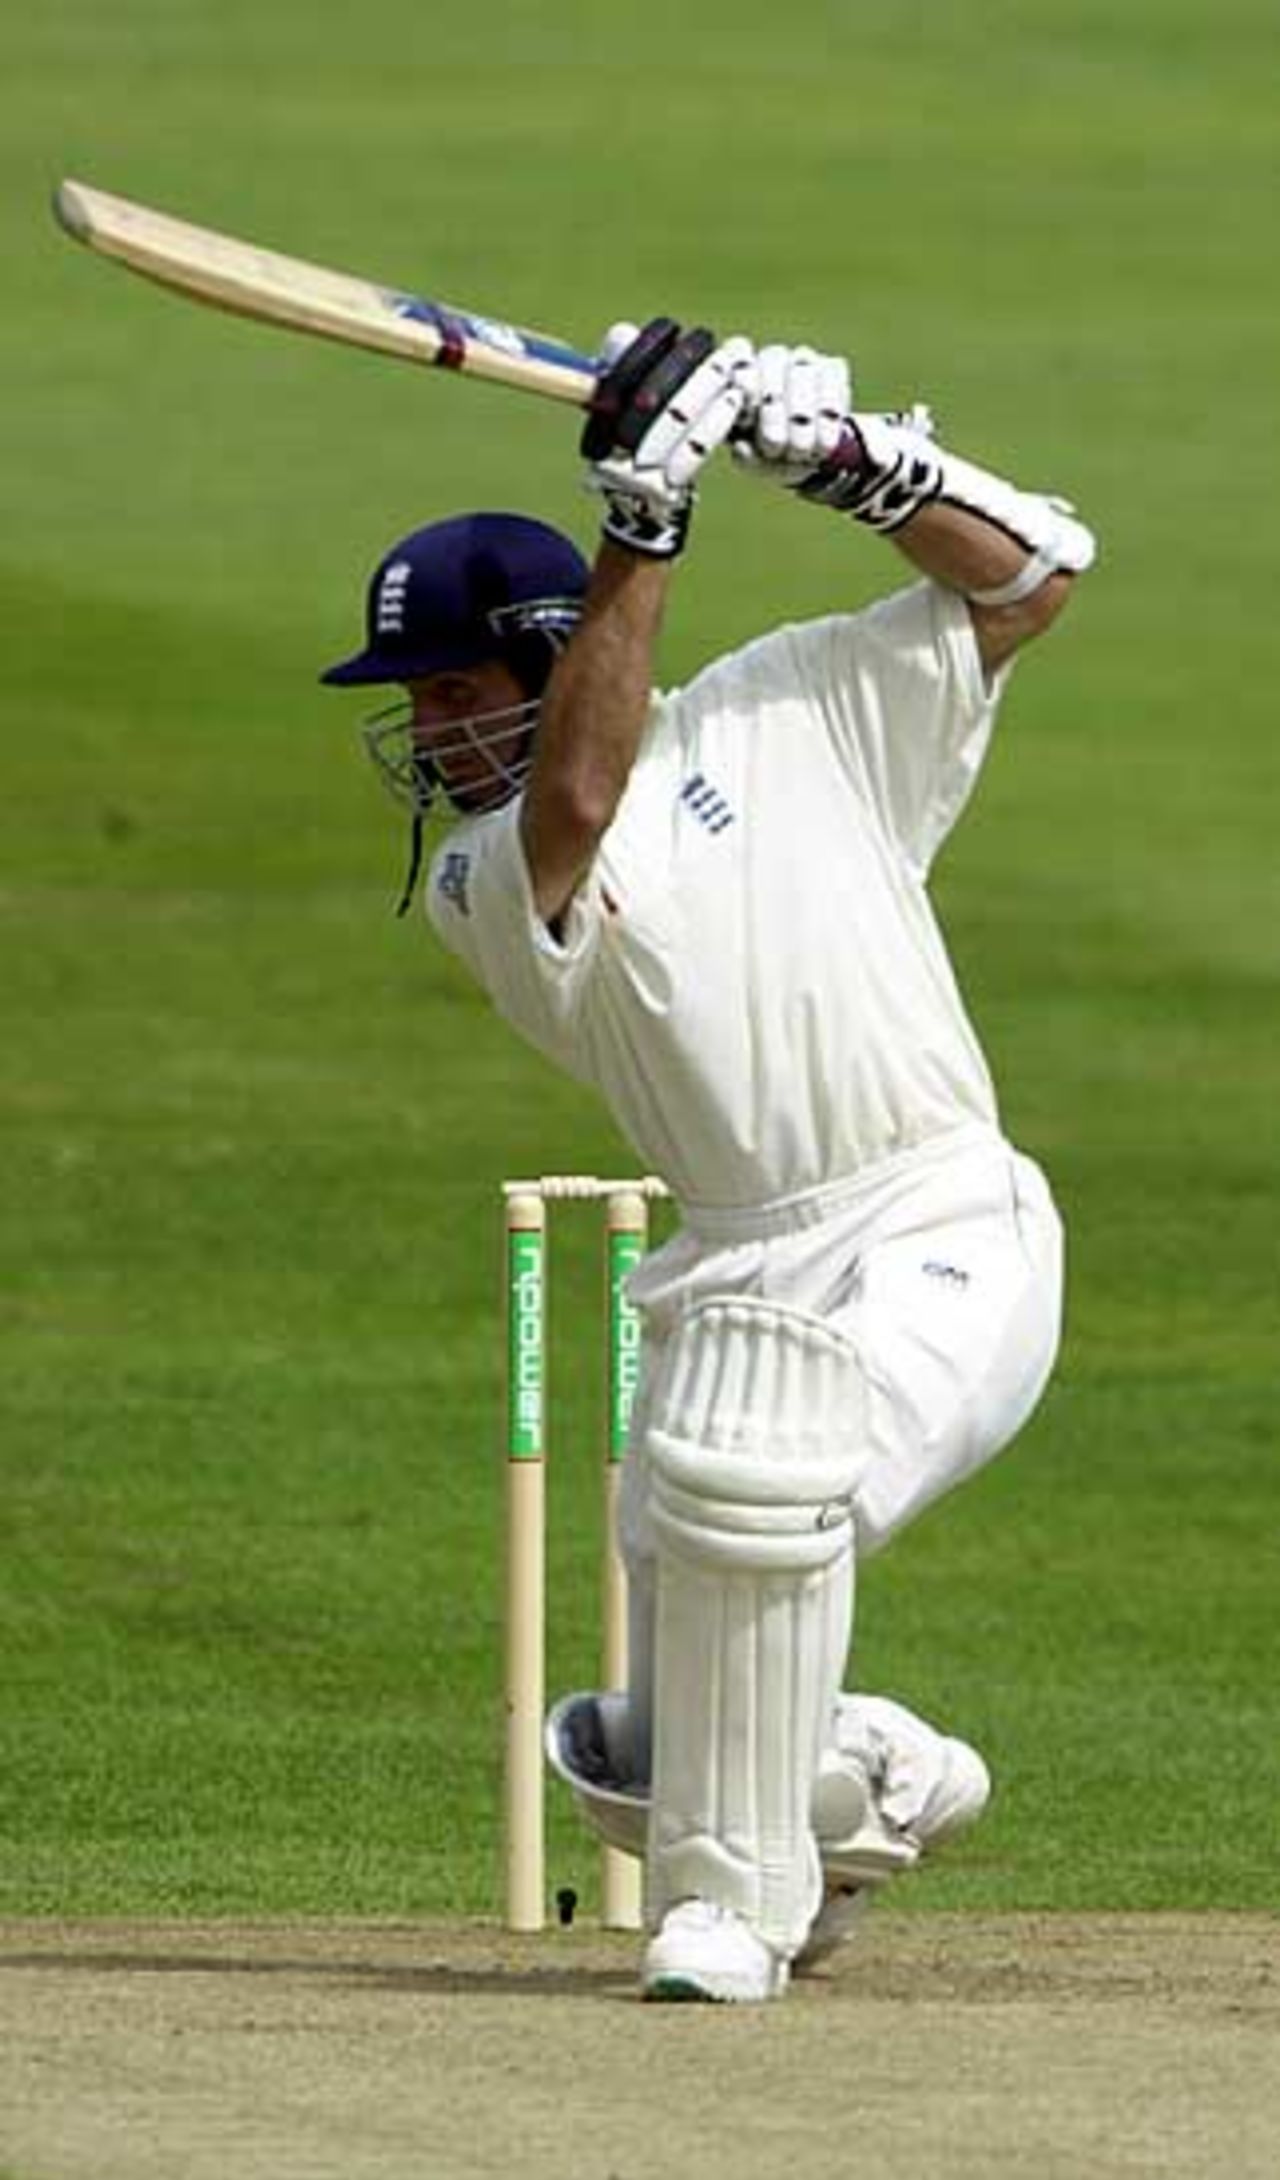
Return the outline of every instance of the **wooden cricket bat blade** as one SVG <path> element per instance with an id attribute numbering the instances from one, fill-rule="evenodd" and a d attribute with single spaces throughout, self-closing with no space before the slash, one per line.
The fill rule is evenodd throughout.
<path id="1" fill-rule="evenodd" d="M 244 316 L 410 361 L 477 376 L 580 406 L 589 400 L 597 375 L 595 359 L 551 336 L 275 252 L 67 178 L 54 191 L 54 215 L 67 234 L 97 252 L 152 280 L 206 304 Z"/>

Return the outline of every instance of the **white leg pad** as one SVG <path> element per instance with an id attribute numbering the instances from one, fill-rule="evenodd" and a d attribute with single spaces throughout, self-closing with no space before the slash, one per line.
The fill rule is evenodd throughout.
<path id="1" fill-rule="evenodd" d="M 680 1899 L 699 1898 L 741 1914 L 776 1953 L 788 1959 L 801 1945 L 821 1895 L 821 1875 L 811 1816 L 811 1795 L 832 1723 L 851 1625 L 853 1590 L 852 1496 L 866 1460 L 864 1380 L 853 1344 L 807 1313 L 736 1297 L 704 1303 L 672 1334 L 654 1390 L 646 1439 L 656 1557 L 653 1783 L 647 1862 L 647 1910 L 654 1923 Z"/>

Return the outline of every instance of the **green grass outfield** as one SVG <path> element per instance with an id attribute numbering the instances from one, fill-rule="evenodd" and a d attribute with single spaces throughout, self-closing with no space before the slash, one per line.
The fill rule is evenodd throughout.
<path id="1" fill-rule="evenodd" d="M 638 22 L 581 5 L 381 6 L 55 0 L 6 26 L 0 217 L 8 284 L 0 335 L 3 671 L 0 815 L 0 1912 L 492 1912 L 497 1904 L 501 1471 L 497 1180 L 518 1169 L 608 1168 L 626 1156 L 588 1099 L 513 1045 L 418 927 L 393 922 L 402 831 L 357 750 L 353 709 L 313 678 L 354 637 L 365 570 L 400 528 L 466 504 L 522 504 L 591 536 L 566 413 L 208 315 L 95 263 L 56 236 L 46 200 L 65 172 L 279 246 L 591 341 L 613 316 L 658 310 L 852 350 L 868 404 L 927 394 L 956 445 L 1079 498 L 1105 549 L 1070 618 L 1016 676 L 982 794 L 943 864 L 939 891 L 972 1008 L 998 1069 L 1010 1132 L 1048 1165 L 1071 1225 L 1071 1329 L 1060 1375 L 1023 1444 L 868 1570 L 861 1614 L 862 1674 L 978 1739 L 1002 1787 L 980 1836 L 902 1900 L 976 1907 L 1270 1906 L 1277 1902 L 1280 953 L 1280 534 L 1277 27 L 1272 1 L 850 6 L 649 8 Z M 885 547 L 725 476 L 709 485 L 668 627 L 668 677 L 772 621 L 865 599 L 894 577 Z M 597 1531 L 594 1236 L 558 1244 L 553 1688 L 593 1678 Z M 595 1863 L 557 1802 L 551 1877 L 591 1895 Z"/>

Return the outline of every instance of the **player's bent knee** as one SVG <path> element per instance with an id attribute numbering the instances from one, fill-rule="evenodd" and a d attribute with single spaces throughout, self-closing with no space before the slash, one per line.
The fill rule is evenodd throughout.
<path id="1" fill-rule="evenodd" d="M 817 1507 L 846 1498 L 856 1487 L 868 1460 L 868 1393 L 858 1348 L 848 1336 L 809 1313 L 750 1297 L 714 1297 L 690 1312 L 669 1339 L 652 1395 L 646 1438 L 648 1456 L 668 1487 L 707 1499 L 757 1504 L 765 1527 L 769 1509 L 801 1504 Z"/>

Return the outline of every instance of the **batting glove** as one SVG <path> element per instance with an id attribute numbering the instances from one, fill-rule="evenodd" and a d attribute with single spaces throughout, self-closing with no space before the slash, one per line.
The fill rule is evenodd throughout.
<path id="1" fill-rule="evenodd" d="M 820 355 L 813 347 L 772 344 L 761 349 L 756 357 L 748 427 L 738 433 L 732 454 L 741 469 L 792 490 L 801 490 L 818 470 L 838 459 L 850 438 L 849 420 L 853 397 L 850 367 L 842 357 Z"/>
<path id="2" fill-rule="evenodd" d="M 686 543 L 698 472 L 737 424 L 748 397 L 754 354 L 751 344 L 740 336 L 720 344 L 706 327 L 682 332 L 673 320 L 659 318 L 638 331 L 632 326 L 613 327 L 603 347 L 605 369 L 597 383 L 580 446 L 589 463 L 588 486 L 602 494 L 605 504 L 604 535 L 631 551 L 655 558 L 676 558 Z"/>
<path id="3" fill-rule="evenodd" d="M 769 346 L 759 351 L 755 365 L 755 389 L 749 424 L 738 429 L 733 450 L 735 463 L 747 473 L 779 484 L 805 499 L 844 512 L 873 527 L 887 530 L 899 526 L 940 490 L 941 455 L 933 446 L 933 419 L 927 406 L 919 403 L 904 411 L 881 414 L 854 412 L 850 366 L 841 358 L 820 355 L 810 347 Z"/>

